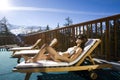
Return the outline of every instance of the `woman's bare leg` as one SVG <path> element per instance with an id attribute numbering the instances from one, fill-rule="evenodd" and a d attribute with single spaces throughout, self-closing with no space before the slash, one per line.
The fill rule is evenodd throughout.
<path id="1" fill-rule="evenodd" d="M 46 51 L 46 45 L 44 44 L 41 48 L 38 54 L 37 53 L 34 57 L 30 57 L 23 55 L 22 56 L 24 59 L 26 63 L 34 62 L 38 62 L 37 61 L 42 59 L 45 58 L 46 58 L 44 54 Z"/>
<path id="2" fill-rule="evenodd" d="M 39 60 L 43 59 L 45 55 L 44 53 L 46 52 L 46 48 L 43 49 L 42 48 L 38 54 L 37 54 L 32 58 L 33 62 L 37 62 Z"/>
<path id="3" fill-rule="evenodd" d="M 53 57 L 51 58 L 55 61 L 64 61 L 69 62 L 69 58 L 59 55 L 56 50 L 49 46 L 46 48 L 47 52 L 49 52 L 49 54 Z"/>
<path id="4" fill-rule="evenodd" d="M 46 50 L 51 56 L 55 56 L 58 55 L 57 51 L 51 47 L 49 45 L 48 47 L 47 45 Z"/>
<path id="5" fill-rule="evenodd" d="M 46 57 L 44 53 L 47 51 L 48 52 L 50 56 L 53 56 L 51 58 L 55 61 L 64 61 L 69 62 L 69 59 L 66 57 L 59 55 L 56 50 L 49 46 L 45 46 L 47 47 L 42 48 L 39 53 L 34 56 L 35 57 L 28 59 L 30 58 L 25 58 L 29 60 L 27 61 L 25 61 L 29 63 L 30 62 L 37 62 L 39 60 L 43 59 L 47 59 L 47 55 Z"/>

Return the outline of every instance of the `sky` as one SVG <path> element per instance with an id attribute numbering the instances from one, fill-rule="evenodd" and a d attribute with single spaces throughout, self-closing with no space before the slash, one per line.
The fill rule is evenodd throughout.
<path id="1" fill-rule="evenodd" d="M 120 14 L 120 0 L 0 0 L 0 19 L 3 19 L 1 18 L 6 17 L 9 23 L 16 25 L 34 26 L 45 26 L 49 25 L 49 27 L 53 28 L 53 29 L 57 27 L 57 26 L 59 22 L 60 27 L 63 27 L 63 23 L 64 25 L 66 21 L 65 19 L 68 17 L 73 21 L 73 25 L 74 24 L 85 22 L 91 20 L 93 20 L 101 18 L 118 14 Z"/>

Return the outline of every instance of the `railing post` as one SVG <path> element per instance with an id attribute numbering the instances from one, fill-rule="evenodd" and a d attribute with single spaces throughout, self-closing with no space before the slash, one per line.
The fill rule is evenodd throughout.
<path id="1" fill-rule="evenodd" d="M 109 60 L 110 58 L 110 47 L 109 38 L 110 40 L 109 35 L 109 31 L 110 33 L 109 28 L 109 20 L 107 18 L 106 23 L 106 37 L 105 35 L 106 39 L 106 42 L 105 40 L 106 46 L 105 44 L 106 48 L 105 46 L 106 52 L 106 56 L 107 54 L 106 59 Z"/>

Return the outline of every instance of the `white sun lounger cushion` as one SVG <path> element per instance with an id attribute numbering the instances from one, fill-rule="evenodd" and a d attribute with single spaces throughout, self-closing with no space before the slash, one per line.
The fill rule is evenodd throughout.
<path id="1" fill-rule="evenodd" d="M 16 52 L 15 51 L 14 55 L 18 55 L 29 54 L 35 54 L 39 53 L 40 50 L 24 50 Z"/>
<path id="2" fill-rule="evenodd" d="M 61 66 L 71 66 L 78 62 L 85 54 L 94 44 L 96 41 L 97 40 L 99 39 L 90 39 L 86 42 L 84 50 L 79 57 L 75 60 L 69 63 L 65 62 L 57 62 L 50 60 L 41 60 L 35 63 L 25 63 L 25 61 L 22 62 L 17 65 L 16 68 L 26 68 L 30 67 L 28 68 L 32 67 L 30 68 L 35 67 L 48 67 Z"/>
<path id="3" fill-rule="evenodd" d="M 17 47 L 8 49 L 11 51 L 18 50 L 23 50 L 32 49 L 33 46 L 28 46 L 30 47 Z"/>

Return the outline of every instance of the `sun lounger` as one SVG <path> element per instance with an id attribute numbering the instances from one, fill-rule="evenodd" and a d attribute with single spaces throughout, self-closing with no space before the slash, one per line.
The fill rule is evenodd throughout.
<path id="1" fill-rule="evenodd" d="M 87 42 L 83 52 L 82 53 L 77 59 L 69 63 L 65 62 L 57 62 L 50 60 L 41 60 L 35 63 L 25 63 L 25 61 L 22 62 L 16 66 L 13 70 L 15 72 L 27 73 L 26 74 L 25 80 L 29 80 L 31 74 L 35 72 L 56 72 L 71 71 L 77 71 L 86 70 L 90 71 L 96 69 L 107 68 L 112 66 L 108 64 L 95 64 L 95 63 L 92 58 L 91 55 L 91 54 L 96 47 L 100 44 L 101 40 L 99 39 L 89 39 L 88 42 Z M 87 59 L 88 57 L 91 62 L 91 64 L 87 65 L 80 65 L 85 61 L 86 57 Z"/>
<path id="2" fill-rule="evenodd" d="M 16 51 L 26 50 L 29 50 L 36 49 L 41 41 L 41 39 L 38 39 L 32 46 L 24 47 L 20 47 L 10 48 L 9 51 L 13 51 L 13 55 L 12 53 L 13 56 Z"/>
<path id="3" fill-rule="evenodd" d="M 39 53 L 40 49 L 34 49 L 30 50 L 23 50 L 15 52 L 12 56 L 12 58 L 18 58 L 17 62 L 19 63 L 22 56 L 23 55 L 31 57 L 38 53 Z M 57 39 L 55 38 L 50 42 L 49 46 L 54 47 L 57 42 Z"/>

